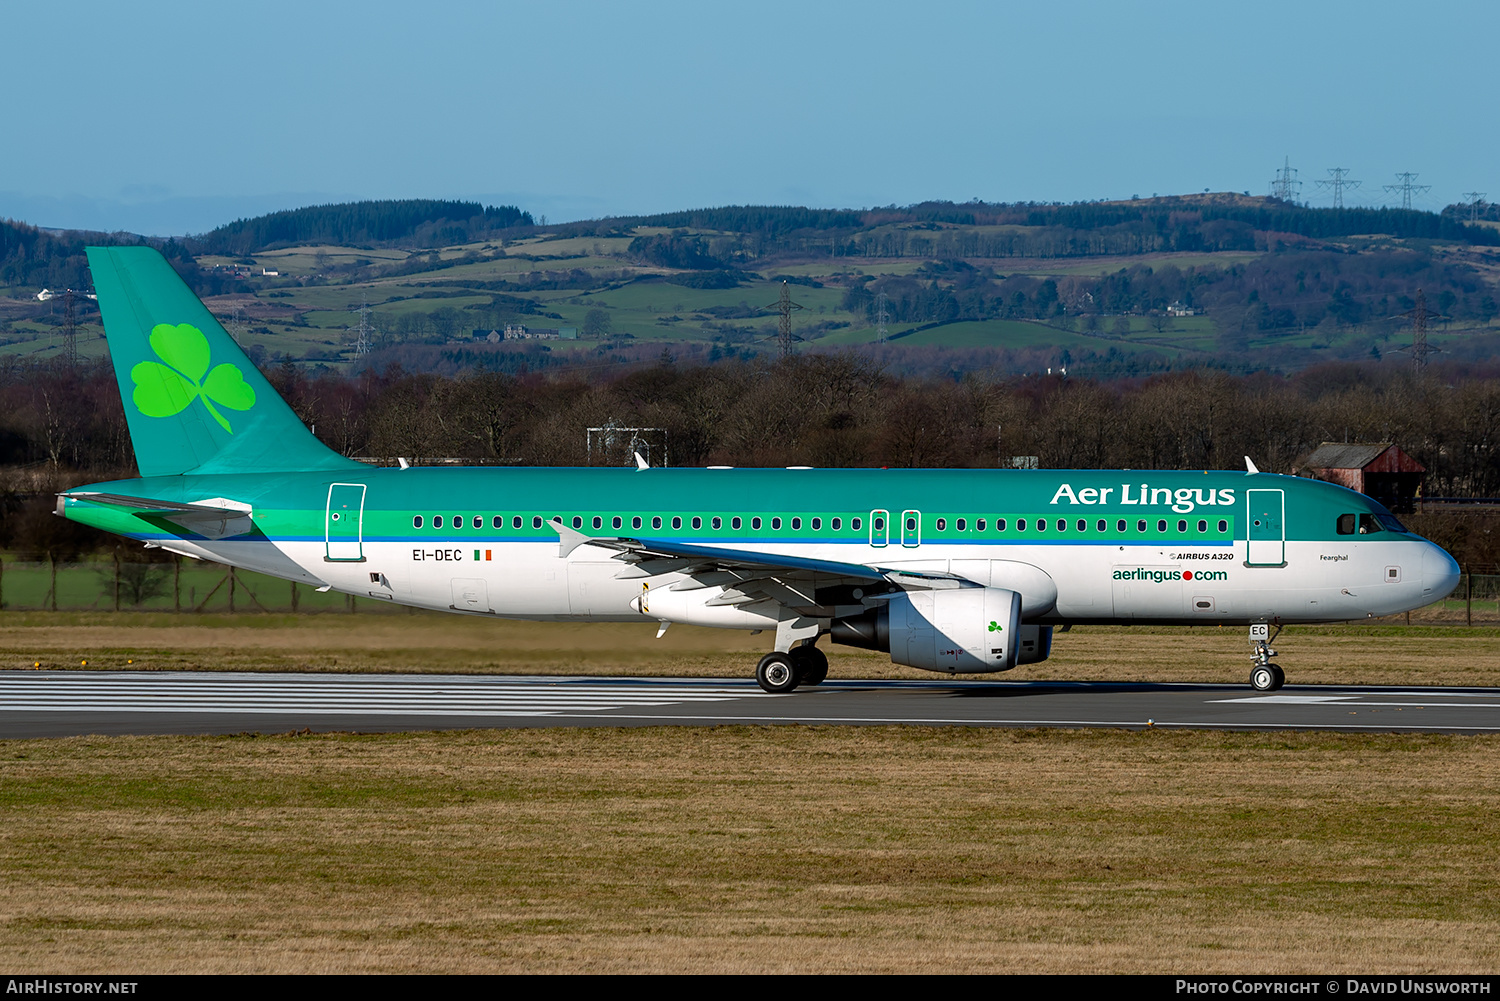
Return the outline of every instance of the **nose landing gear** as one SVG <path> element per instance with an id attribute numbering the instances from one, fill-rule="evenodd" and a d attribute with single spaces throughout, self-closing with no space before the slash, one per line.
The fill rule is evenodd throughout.
<path id="1" fill-rule="evenodd" d="M 1265 692 L 1276 691 L 1284 685 L 1285 675 L 1281 668 L 1270 660 L 1278 654 L 1270 645 L 1282 628 L 1278 623 L 1275 634 L 1271 633 L 1268 623 L 1257 623 L 1250 626 L 1249 641 L 1254 651 L 1253 658 L 1253 665 L 1250 675 L 1250 684 L 1256 691 Z"/>

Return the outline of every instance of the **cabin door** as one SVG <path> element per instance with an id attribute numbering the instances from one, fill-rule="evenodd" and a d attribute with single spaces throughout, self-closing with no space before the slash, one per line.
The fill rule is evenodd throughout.
<path id="1" fill-rule="evenodd" d="M 366 486 L 362 484 L 335 483 L 330 486 L 325 516 L 325 562 L 363 562 L 362 543 L 362 520 Z"/>
<path id="2" fill-rule="evenodd" d="M 903 547 L 912 548 L 919 547 L 921 540 L 921 512 L 916 510 L 907 510 L 902 512 L 901 521 L 901 539 Z"/>
<path id="3" fill-rule="evenodd" d="M 1284 491 L 1280 489 L 1247 489 L 1247 566 L 1285 566 Z"/>
<path id="4" fill-rule="evenodd" d="M 869 533 L 871 547 L 883 547 L 888 544 L 889 534 L 889 512 L 885 510 L 872 510 L 870 514 Z"/>

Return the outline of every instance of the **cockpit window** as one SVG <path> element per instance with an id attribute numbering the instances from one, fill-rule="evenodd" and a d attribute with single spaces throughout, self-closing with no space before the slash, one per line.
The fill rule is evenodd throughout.
<path id="1" fill-rule="evenodd" d="M 1358 535 L 1373 534 L 1383 531 L 1383 527 L 1378 520 L 1378 516 L 1371 514 L 1363 514 L 1359 515 Z"/>
<path id="2" fill-rule="evenodd" d="M 1350 535 L 1355 534 L 1357 516 L 1352 513 L 1346 513 L 1338 516 L 1336 523 L 1336 532 L 1340 535 Z"/>
<path id="3" fill-rule="evenodd" d="M 1392 515 L 1388 514 L 1379 514 L 1375 516 L 1381 525 L 1388 531 L 1409 534 L 1408 531 L 1400 521 Z"/>

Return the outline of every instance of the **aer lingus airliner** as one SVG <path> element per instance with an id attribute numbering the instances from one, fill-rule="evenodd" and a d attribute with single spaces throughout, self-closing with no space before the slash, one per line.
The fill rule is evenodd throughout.
<path id="1" fill-rule="evenodd" d="M 999 672 L 1048 658 L 1054 625 L 1098 623 L 1249 625 L 1254 689 L 1273 691 L 1285 680 L 1270 646 L 1272 626 L 1387 616 L 1437 601 L 1456 587 L 1460 569 L 1444 550 L 1414 535 L 1373 499 L 1325 482 L 1247 471 L 952 470 L 655 468 L 375 468 L 338 455 L 316 439 L 161 256 L 151 248 L 89 248 L 89 261 L 141 476 L 59 494 L 57 514 L 170 551 L 354 595 L 461 614 L 539 620 L 656 621 L 766 632 L 774 640 L 755 671 L 761 687 L 776 694 L 823 681 L 828 663 L 818 639 L 887 651 L 896 664 L 947 673 Z"/>

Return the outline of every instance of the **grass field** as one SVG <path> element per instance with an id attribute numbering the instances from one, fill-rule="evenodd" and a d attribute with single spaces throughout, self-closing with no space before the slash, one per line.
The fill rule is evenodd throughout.
<path id="1" fill-rule="evenodd" d="M 1500 962 L 1500 875 L 1491 858 L 1500 827 L 1500 737 L 805 727 L 604 728 L 377 735 L 83 738 L 0 742 L 0 955 L 37 972 L 760 972 L 1486 972 Z M 651 625 L 546 625 L 438 615 L 175 615 L 170 613 L 0 612 L 1 668 L 82 666 L 92 668 L 615 673 L 746 677 L 765 637 L 676 626 L 659 642 Z M 1500 684 L 1500 628 L 1373 626 L 1290 629 L 1278 644 L 1292 683 Z M 1243 682 L 1249 655 L 1240 629 L 1079 628 L 1058 636 L 1053 659 L 1006 677 Z M 931 677 L 890 665 L 884 656 L 835 646 L 832 677 Z"/>
<path id="2" fill-rule="evenodd" d="M 654 623 L 530 623 L 423 612 L 390 611 L 383 614 L 207 614 L 7 611 L 0 614 L 0 669 L 73 668 L 152 670 L 308 670 L 748 677 L 769 641 L 743 632 L 677 625 L 657 641 Z M 1276 643 L 1290 684 L 1500 685 L 1500 628 L 1493 626 L 1381 626 L 1290 627 Z M 1243 683 L 1250 668 L 1249 648 L 1242 628 L 1081 627 L 1056 635 L 1051 660 L 1007 672 L 1004 680 L 1084 680 Z M 932 678 L 930 674 L 892 665 L 884 653 L 827 645 L 833 678 Z"/>
<path id="3" fill-rule="evenodd" d="M 78 739 L 0 743 L 0 951 L 15 967 L 38 972 L 810 972 L 1485 972 L 1500 962 L 1500 880 L 1492 850 L 1500 829 L 1500 743 L 1489 737 L 818 728 L 524 730 L 408 735 Z"/>

